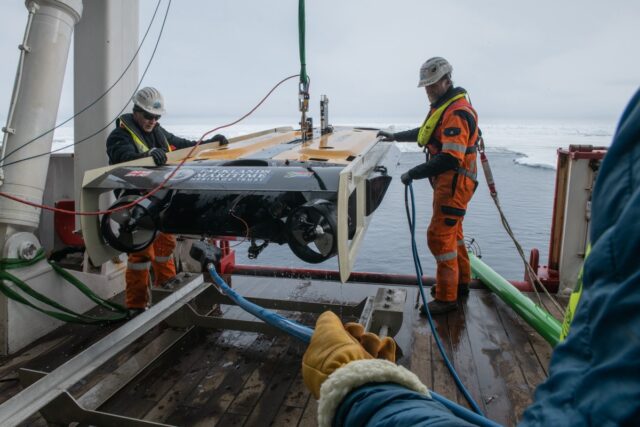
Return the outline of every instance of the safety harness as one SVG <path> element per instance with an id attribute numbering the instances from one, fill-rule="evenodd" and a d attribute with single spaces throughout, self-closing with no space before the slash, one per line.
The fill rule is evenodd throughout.
<path id="1" fill-rule="evenodd" d="M 440 124 L 443 116 L 449 106 L 458 100 L 467 97 L 466 91 L 452 97 L 428 115 L 420 128 L 417 141 L 419 146 L 424 147 L 428 162 L 430 154 L 436 154 L 431 152 L 429 145 L 435 146 L 431 140 L 433 134 Z M 475 162 L 471 162 L 471 171 L 460 166 L 455 170 L 456 174 L 453 181 L 454 185 L 453 191 L 455 192 L 455 185 L 458 179 L 457 175 L 462 175 L 472 180 L 477 187 L 478 183 L 477 178 L 477 167 Z M 478 136 L 473 146 L 465 148 L 465 156 L 477 154 L 478 149 L 478 143 L 481 137 L 481 132 L 478 128 Z M 472 113 L 463 107 L 463 110 L 472 115 Z M 442 147 L 437 147 L 437 151 L 441 151 Z"/>
<path id="2" fill-rule="evenodd" d="M 420 147 L 425 147 L 429 142 L 435 130 L 438 126 L 443 115 L 447 108 L 454 102 L 466 96 L 466 93 L 461 93 L 451 98 L 427 116 L 419 131 L 417 142 Z"/>
<path id="3" fill-rule="evenodd" d="M 127 124 L 126 116 L 120 116 L 119 119 L 119 127 L 127 131 L 130 135 L 139 152 L 143 153 L 149 151 L 149 148 L 144 141 L 144 140 L 131 126 Z M 157 131 L 157 125 L 153 132 L 154 132 L 156 138 L 161 137 L 160 140 L 168 151 L 173 151 L 171 146 L 168 142 L 166 138 L 162 133 Z"/>

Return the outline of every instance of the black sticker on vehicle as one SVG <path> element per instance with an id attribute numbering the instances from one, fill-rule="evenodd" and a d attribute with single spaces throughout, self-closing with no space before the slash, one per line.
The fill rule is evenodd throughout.
<path id="1" fill-rule="evenodd" d="M 456 127 L 452 127 L 448 128 L 445 128 L 444 131 L 444 135 L 447 136 L 455 136 L 460 134 L 461 133 L 461 129 Z"/>

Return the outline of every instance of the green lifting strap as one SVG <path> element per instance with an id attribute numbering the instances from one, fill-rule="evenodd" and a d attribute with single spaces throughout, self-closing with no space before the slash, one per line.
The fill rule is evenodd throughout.
<path id="1" fill-rule="evenodd" d="M 305 85 L 307 85 L 309 80 L 306 70 L 305 37 L 305 0 L 299 0 L 298 20 L 299 28 L 299 47 L 301 67 L 300 74 L 300 82 Z"/>
<path id="2" fill-rule="evenodd" d="M 44 259 L 44 250 L 40 249 L 34 258 L 30 260 L 12 259 L 0 259 L 0 291 L 9 298 L 31 307 L 36 310 L 55 318 L 66 322 L 86 324 L 103 324 L 122 321 L 128 317 L 128 312 L 126 308 L 120 305 L 101 298 L 74 276 L 56 264 L 49 262 L 52 268 L 68 282 L 74 286 L 94 302 L 104 308 L 118 314 L 112 317 L 96 317 L 78 313 L 65 307 L 53 300 L 29 287 L 25 282 L 5 270 L 28 267 Z M 28 300 L 5 284 L 4 280 L 12 282 L 25 293 L 36 300 L 61 311 L 53 311 L 42 308 L 32 303 Z"/>

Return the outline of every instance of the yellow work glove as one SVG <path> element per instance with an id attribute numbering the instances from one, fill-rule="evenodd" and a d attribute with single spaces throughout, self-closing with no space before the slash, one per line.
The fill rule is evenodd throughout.
<path id="1" fill-rule="evenodd" d="M 319 316 L 311 341 L 303 357 L 302 366 L 302 371 L 304 383 L 317 400 L 320 395 L 320 388 L 323 382 L 336 370 L 352 361 L 377 358 L 384 358 L 395 363 L 396 342 L 391 338 L 387 337 L 381 340 L 378 336 L 372 333 L 365 333 L 362 325 L 351 323 L 345 328 L 339 318 L 333 312 L 327 311 Z"/>
<path id="2" fill-rule="evenodd" d="M 369 354 L 375 358 L 388 360 L 395 363 L 396 359 L 396 344 L 393 338 L 387 337 L 381 338 L 376 334 L 369 332 L 365 332 L 364 326 L 358 323 L 350 322 L 344 325 L 344 327 L 347 332 L 359 341 L 359 342 Z"/>

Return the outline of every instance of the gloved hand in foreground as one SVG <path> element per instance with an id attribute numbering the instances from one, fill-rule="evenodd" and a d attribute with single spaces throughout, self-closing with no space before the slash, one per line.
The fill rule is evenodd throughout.
<path id="1" fill-rule="evenodd" d="M 401 182 L 406 186 L 407 186 L 411 183 L 413 179 L 408 172 L 406 172 L 401 175 Z"/>
<path id="2" fill-rule="evenodd" d="M 206 142 L 204 143 L 215 142 L 219 142 L 219 145 L 222 146 L 226 145 L 229 143 L 227 139 L 224 135 L 220 134 L 216 134 L 216 135 L 209 139 L 203 142 Z"/>
<path id="3" fill-rule="evenodd" d="M 378 137 L 382 137 L 382 140 L 385 141 L 393 141 L 395 140 L 395 136 L 394 133 L 385 131 L 379 131 L 377 135 Z"/>
<path id="4" fill-rule="evenodd" d="M 320 388 L 323 382 L 336 370 L 353 361 L 366 359 L 383 358 L 395 363 L 396 343 L 392 338 L 388 337 L 381 339 L 373 333 L 364 332 L 363 326 L 355 323 L 348 323 L 345 327 L 335 313 L 327 311 L 318 318 L 315 330 L 310 343 L 303 357 L 302 366 L 303 379 L 306 386 L 313 394 L 317 400 L 320 395 Z"/>
<path id="5" fill-rule="evenodd" d="M 158 166 L 164 165 L 167 161 L 167 157 L 165 151 L 160 148 L 155 147 L 157 148 L 153 148 L 147 152 L 147 156 L 152 157 L 154 161 L 154 163 Z"/>

